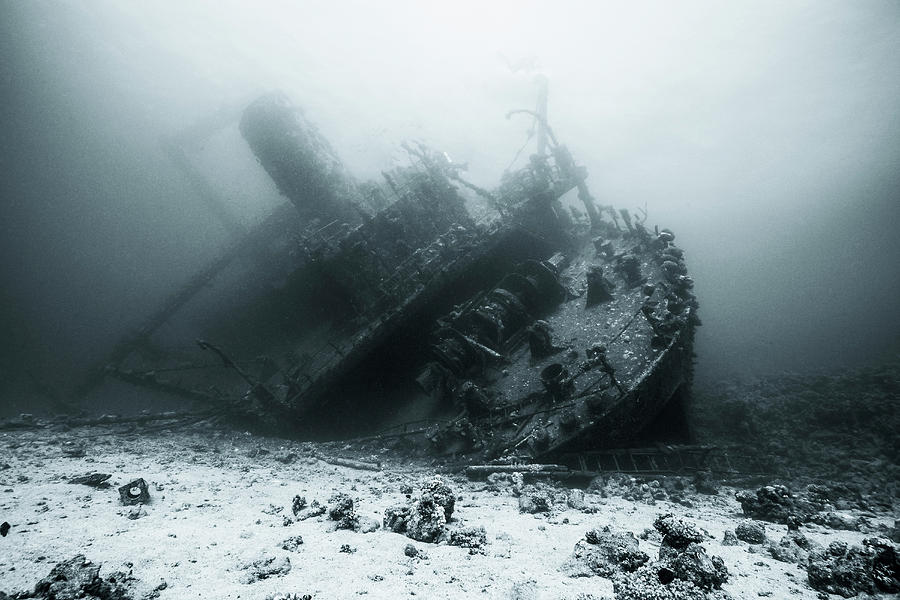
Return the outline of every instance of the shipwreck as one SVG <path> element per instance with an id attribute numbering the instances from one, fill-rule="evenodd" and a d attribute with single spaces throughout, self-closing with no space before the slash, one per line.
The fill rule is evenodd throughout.
<path id="1" fill-rule="evenodd" d="M 587 185 L 587 173 L 553 134 L 542 111 L 513 111 L 535 121 L 538 147 L 522 169 L 506 173 L 494 189 L 484 189 L 465 180 L 465 166 L 422 144 L 406 144 L 410 164 L 384 172 L 381 181 L 359 182 L 347 171 L 327 140 L 285 94 L 273 92 L 256 99 L 233 116 L 252 153 L 288 201 L 252 230 L 236 234 L 237 242 L 177 291 L 135 333 L 123 339 L 80 387 L 85 394 L 114 379 L 213 408 L 222 414 L 307 439 L 374 438 L 385 444 L 414 444 L 433 452 L 535 460 L 574 450 L 627 446 L 670 406 L 682 403 L 690 387 L 697 305 L 683 254 L 670 230 L 646 227 L 646 217 L 596 203 Z M 190 160 L 190 145 L 229 122 L 220 117 L 166 141 L 166 152 L 213 207 L 216 199 Z"/>

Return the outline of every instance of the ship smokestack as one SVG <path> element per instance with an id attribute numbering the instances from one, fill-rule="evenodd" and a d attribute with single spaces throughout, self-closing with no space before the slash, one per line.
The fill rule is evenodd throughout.
<path id="1" fill-rule="evenodd" d="M 358 189 L 356 181 L 349 175 L 328 141 L 283 92 L 276 91 L 263 95 L 244 110 L 240 123 L 240 131 L 261 164 L 276 184 L 280 192 L 292 201 L 306 222 L 317 218 L 324 224 L 336 221 L 357 225 L 361 220 L 361 213 L 357 203 Z"/>

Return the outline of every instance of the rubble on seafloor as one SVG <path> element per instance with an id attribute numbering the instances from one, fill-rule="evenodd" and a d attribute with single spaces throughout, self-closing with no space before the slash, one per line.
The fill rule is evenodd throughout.
<path id="1" fill-rule="evenodd" d="M 459 576 L 447 559 L 486 569 L 499 558 L 519 559 L 525 552 L 515 539 L 529 527 L 542 539 L 559 535 L 566 527 L 576 527 L 549 569 L 574 589 L 589 590 L 595 585 L 617 600 L 656 598 L 675 600 L 707 600 L 727 598 L 726 591 L 743 598 L 746 584 L 767 570 L 770 580 L 796 573 L 774 597 L 793 586 L 799 596 L 819 593 L 846 596 L 897 593 L 897 554 L 891 513 L 868 503 L 868 496 L 841 484 L 786 485 L 780 482 L 736 493 L 732 487 L 720 487 L 716 495 L 702 496 L 695 477 L 615 474 L 578 482 L 533 478 L 518 472 L 492 474 L 485 481 L 464 482 L 444 466 L 419 465 L 410 473 L 391 467 L 374 476 L 344 475 L 324 487 L 311 485 L 296 474 L 277 483 L 290 492 L 267 492 L 257 500 L 259 511 L 272 517 L 259 525 L 273 527 L 262 548 L 246 548 L 247 554 L 229 559 L 230 583 L 257 587 L 261 597 L 296 600 L 323 596 L 314 589 L 295 583 L 313 553 L 359 563 L 382 555 L 395 557 L 404 570 Z M 95 500 L 101 496 L 120 514 L 150 516 L 134 524 L 123 519 L 124 526 L 150 528 L 173 509 L 180 518 L 190 515 L 172 506 L 200 507 L 203 503 L 185 496 L 197 492 L 189 486 L 175 495 L 176 483 L 159 483 L 159 474 L 125 462 L 117 467 L 123 471 L 143 471 L 146 486 L 156 491 L 151 504 L 121 505 L 117 487 L 124 481 L 131 487 L 133 475 L 116 479 L 106 492 L 62 486 L 68 491 L 90 492 Z M 99 578 L 99 568 L 85 561 L 87 586 L 70 593 L 67 588 L 0 594 L 0 598 L 110 598 L 153 597 L 135 594 L 130 575 L 112 574 Z M 49 480 L 55 486 L 85 476 L 93 483 L 106 475 L 68 465 Z M 513 582 L 522 597 L 539 597 L 549 578 L 537 583 Z M 6 530 L 14 544 L 29 529 L 26 520 L 3 515 L 15 524 Z M 281 470 L 274 443 L 272 450 L 253 459 Z M 486 500 L 505 512 L 498 521 L 482 511 Z M 391 580 L 387 572 L 366 574 L 357 594 L 370 581 Z M 384 532 L 360 538 L 356 534 L 382 527 L 368 515 L 383 516 Z M 666 506 L 655 522 L 651 526 L 653 505 Z M 641 521 L 617 519 L 631 513 L 644 515 Z M 261 541 L 263 537 L 248 528 L 247 539 Z M 91 465 L 115 474 L 115 465 Z M 293 466 L 304 469 L 308 458 L 306 454 Z M 722 560 L 714 555 L 714 544 L 721 543 Z M 16 484 L 16 471 L 8 469 L 10 485 Z M 522 530 L 511 529 L 509 522 L 524 523 Z M 274 585 L 291 591 L 272 595 Z M 213 452 L 208 455 L 218 462 L 222 455 Z M 175 594 L 172 577 L 167 594 Z M 716 543 L 703 527 L 715 532 Z M 57 580 L 65 566 L 54 570 Z M 302 453 L 297 445 L 287 452 Z M 589 598 L 584 593 L 567 598 Z M 26 582 L 35 582 L 46 570 Z"/>
<path id="2" fill-rule="evenodd" d="M 105 488 L 109 486 L 108 480 L 109 480 L 112 474 L 96 473 L 91 473 L 73 478 L 68 481 L 69 484 L 78 484 L 101 489 Z"/>
<path id="3" fill-rule="evenodd" d="M 384 529 L 397 533 L 401 533 L 412 539 L 423 542 L 436 542 L 443 537 L 446 531 L 446 525 L 449 521 L 453 513 L 455 504 L 455 495 L 446 483 L 439 477 L 435 477 L 425 482 L 417 496 L 411 497 L 405 505 L 399 505 L 388 508 L 385 512 L 383 523 Z"/>
<path id="4" fill-rule="evenodd" d="M 330 498 L 327 510 L 327 515 L 330 520 L 335 522 L 336 529 L 342 529 L 357 530 L 359 527 L 359 518 L 355 511 L 353 499 L 348 494 L 339 493 L 334 495 Z"/>
<path id="5" fill-rule="evenodd" d="M 104 578 L 99 575 L 101 565 L 92 563 L 83 555 L 79 554 L 54 566 L 48 575 L 36 584 L 32 592 L 23 592 L 8 595 L 0 591 L 0 600 L 33 598 L 44 600 L 67 600 L 79 598 L 86 600 L 132 600 L 128 584 L 133 580 L 129 573 L 115 572 Z"/>
<path id="6" fill-rule="evenodd" d="M 306 497 L 298 495 L 294 497 L 292 504 L 292 511 L 296 520 L 301 521 L 311 518 L 317 517 L 325 514 L 327 507 L 319 503 L 316 499 L 307 505 Z"/>
<path id="7" fill-rule="evenodd" d="M 788 482 L 797 490 L 807 483 L 824 484 L 838 512 L 852 508 L 890 510 L 900 492 L 900 465 L 896 433 L 900 428 L 900 411 L 896 410 L 900 389 L 900 361 L 895 358 L 885 364 L 815 373 L 788 372 L 751 379 L 729 381 L 695 390 L 688 412 L 699 443 L 732 447 L 734 453 L 755 457 L 764 472 Z M 813 492 L 808 497 L 813 503 L 823 499 Z"/>
<path id="8" fill-rule="evenodd" d="M 257 556 L 240 564 L 238 568 L 244 572 L 240 579 L 242 583 L 249 584 L 265 579 L 283 576 L 290 572 L 292 567 L 290 559 L 286 556 L 279 557 L 273 554 L 262 552 Z"/>
<path id="9" fill-rule="evenodd" d="M 610 577 L 622 571 L 631 572 L 642 566 L 649 560 L 649 556 L 639 549 L 639 542 L 632 532 L 614 532 L 607 526 L 600 530 L 591 530 L 586 533 L 583 539 L 576 543 L 572 558 L 564 564 L 563 570 L 571 576 L 583 576 L 598 575 L 604 577 Z"/>
<path id="10" fill-rule="evenodd" d="M 838 488 L 828 486 L 812 484 L 800 492 L 795 492 L 784 485 L 777 484 L 760 487 L 756 490 L 743 490 L 736 492 L 735 496 L 741 505 L 744 514 L 755 519 L 788 525 L 792 530 L 804 523 L 813 523 L 832 529 L 855 531 L 872 531 L 870 523 L 862 516 L 852 517 L 839 511 L 856 509 L 868 511 L 869 507 L 863 498 L 856 493 Z"/>
<path id="11" fill-rule="evenodd" d="M 121 503 L 124 505 L 132 505 L 147 504 L 150 500 L 149 488 L 146 482 L 143 478 L 138 478 L 118 488 Z"/>
<path id="12" fill-rule="evenodd" d="M 689 581 L 704 590 L 718 589 L 728 578 L 729 574 L 721 558 L 717 556 L 709 556 L 701 544 L 707 537 L 694 525 L 671 514 L 658 516 L 653 525 L 663 536 L 658 558 L 661 566 L 658 572 L 660 581 L 678 579 Z"/>
<path id="13" fill-rule="evenodd" d="M 767 549 L 770 555 L 775 559 L 781 562 L 803 564 L 807 563 L 810 553 L 820 550 L 821 546 L 817 543 L 811 540 L 799 530 L 790 530 L 778 542 L 770 541 L 767 544 Z"/>
<path id="14" fill-rule="evenodd" d="M 450 531 L 447 541 L 448 545 L 469 548 L 470 554 L 483 553 L 484 547 L 487 543 L 487 533 L 483 526 L 477 527 L 466 527 Z"/>
<path id="15" fill-rule="evenodd" d="M 846 597 L 852 597 L 862 593 L 871 594 L 876 592 L 895 593 L 900 592 L 900 562 L 898 562 L 898 549 L 887 540 L 875 538 L 867 538 L 859 545 L 848 546 L 845 542 L 837 541 L 830 543 L 827 549 L 815 551 L 809 555 L 807 570 L 809 584 L 813 589 Z"/>
<path id="16" fill-rule="evenodd" d="M 284 550 L 294 552 L 298 551 L 300 547 L 303 543 L 303 539 L 301 535 L 296 535 L 285 539 L 281 542 L 280 547 Z"/>
<path id="17" fill-rule="evenodd" d="M 751 520 L 744 520 L 735 527 L 735 536 L 740 540 L 752 544 L 763 544 L 767 539 L 765 527 L 762 523 Z"/>
<path id="18" fill-rule="evenodd" d="M 695 526 L 670 514 L 658 516 L 653 527 L 663 536 L 657 559 L 653 560 L 639 548 L 640 542 L 631 532 L 617 532 L 608 527 L 601 530 L 591 530 L 576 544 L 572 556 L 563 566 L 563 571 L 573 577 L 596 575 L 612 579 L 617 600 L 669 599 L 674 600 L 702 600 L 728 597 L 720 588 L 728 579 L 729 573 L 720 557 L 708 555 L 702 544 L 707 537 Z"/>

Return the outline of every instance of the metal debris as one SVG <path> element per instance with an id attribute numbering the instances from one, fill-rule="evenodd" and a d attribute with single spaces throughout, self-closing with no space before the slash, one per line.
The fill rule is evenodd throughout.
<path id="1" fill-rule="evenodd" d="M 147 484 L 143 478 L 138 478 L 118 488 L 121 503 L 124 505 L 130 505 L 147 504 L 150 500 L 149 490 Z"/>

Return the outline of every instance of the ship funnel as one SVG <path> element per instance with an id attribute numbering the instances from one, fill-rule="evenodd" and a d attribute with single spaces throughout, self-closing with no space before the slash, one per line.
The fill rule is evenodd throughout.
<path id="1" fill-rule="evenodd" d="M 323 224 L 337 221 L 356 225 L 362 220 L 357 201 L 358 197 L 357 184 L 347 172 L 328 141 L 304 115 L 302 110 L 282 92 L 270 92 L 257 99 L 244 110 L 240 123 L 240 131 L 260 163 L 275 183 L 281 193 L 291 200 L 305 220 L 319 219 Z"/>

